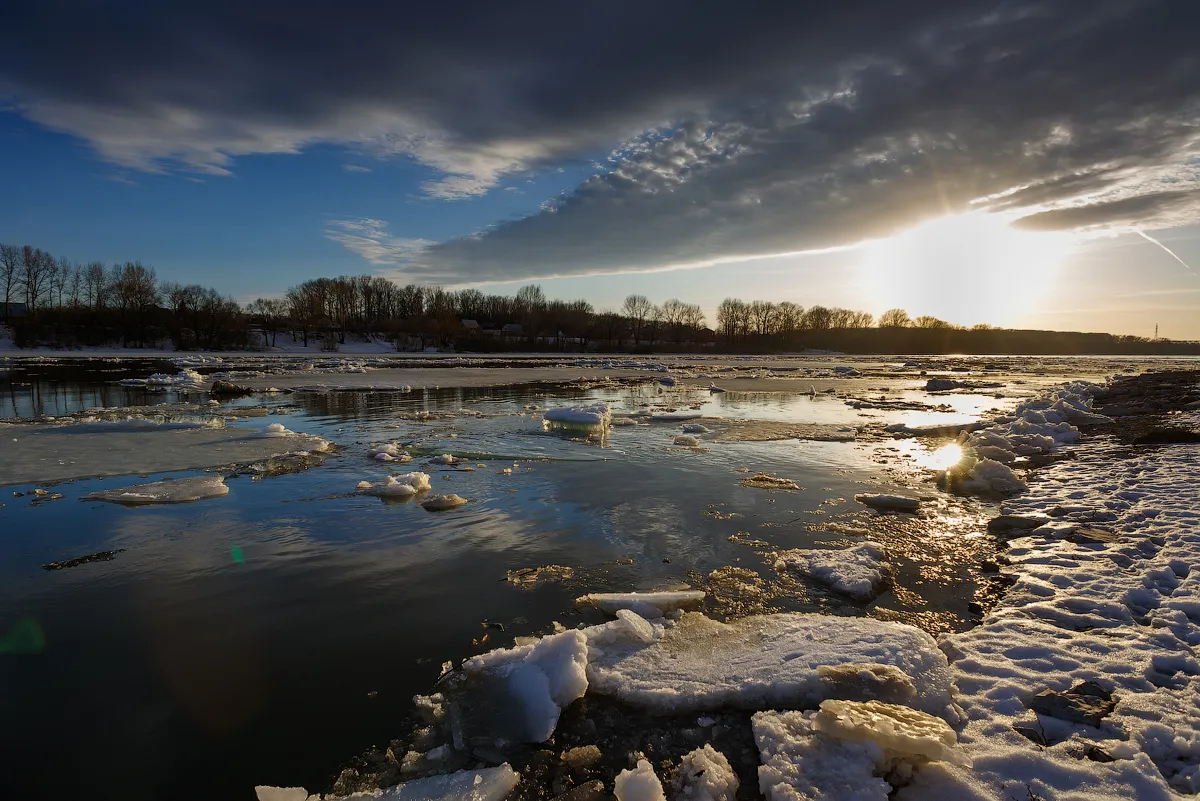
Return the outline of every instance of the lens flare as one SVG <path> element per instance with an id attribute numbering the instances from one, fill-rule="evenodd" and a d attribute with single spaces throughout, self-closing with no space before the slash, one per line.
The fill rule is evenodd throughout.
<path id="1" fill-rule="evenodd" d="M 963 458 L 963 451 L 960 445 L 956 443 L 948 443 L 933 451 L 929 456 L 927 463 L 930 468 L 938 470 L 948 470 L 958 463 Z"/>

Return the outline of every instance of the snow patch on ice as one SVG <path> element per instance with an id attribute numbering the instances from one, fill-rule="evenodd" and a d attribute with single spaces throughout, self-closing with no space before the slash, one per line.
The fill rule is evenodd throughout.
<path id="1" fill-rule="evenodd" d="M 606 426 L 611 423 L 612 417 L 609 407 L 603 403 L 595 403 L 593 404 L 559 408 L 548 410 L 542 415 L 544 420 L 559 424 L 579 426 Z"/>
<path id="2" fill-rule="evenodd" d="M 676 798 L 682 801 L 735 801 L 740 783 L 727 758 L 708 743 L 701 748 L 696 749 L 684 756 L 681 765 Z"/>

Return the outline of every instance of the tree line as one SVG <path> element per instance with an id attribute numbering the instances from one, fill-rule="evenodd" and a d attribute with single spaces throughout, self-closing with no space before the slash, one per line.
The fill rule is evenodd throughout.
<path id="1" fill-rule="evenodd" d="M 876 318 L 868 312 L 828 306 L 727 298 L 720 303 L 711 329 L 700 306 L 673 298 L 658 305 L 642 294 L 630 294 L 618 310 L 595 309 L 588 300 L 548 300 L 539 285 L 524 286 L 513 296 L 395 282 L 375 275 L 309 279 L 288 289 L 281 298 L 259 298 L 244 306 L 213 288 L 158 280 L 154 269 L 137 261 L 106 265 L 102 262 L 74 263 L 37 248 L 0 244 L 0 314 L 19 346 L 159 346 L 171 343 L 176 349 L 233 350 L 278 346 L 281 335 L 307 346 L 316 344 L 331 352 L 352 341 L 373 338 L 394 342 L 399 350 L 421 350 L 431 347 L 479 351 L 518 350 L 563 350 L 773 352 L 824 349 L 863 353 L 1095 353 L 1200 352 L 1200 345 L 1106 335 L 1009 331 L 981 323 L 967 329 L 931 316 L 910 317 L 904 309 L 890 309 Z"/>

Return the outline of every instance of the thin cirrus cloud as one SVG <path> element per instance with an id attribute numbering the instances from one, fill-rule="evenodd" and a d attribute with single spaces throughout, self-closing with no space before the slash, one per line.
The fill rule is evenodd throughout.
<path id="1" fill-rule="evenodd" d="M 434 172 L 422 189 L 429 197 L 457 201 L 487 193 L 507 180 L 611 149 L 611 157 L 596 174 L 532 214 L 441 243 L 391 236 L 383 221 L 343 220 L 327 226 L 327 235 L 377 265 L 397 265 L 419 280 L 462 283 L 642 270 L 839 246 L 888 234 L 929 217 L 976 208 L 1004 211 L 1031 229 L 1163 228 L 1200 221 L 1198 17 L 1188 4 L 1167 0 L 950 0 L 729 5 L 712 1 L 459 4 L 299 4 L 282 17 L 264 5 L 224 2 L 99 6 L 74 0 L 23 0 L 0 35 L 0 93 L 32 120 L 87 140 L 101 157 L 129 169 L 223 175 L 236 170 L 239 155 L 299 152 L 316 143 L 337 144 L 375 159 L 413 159 Z"/>

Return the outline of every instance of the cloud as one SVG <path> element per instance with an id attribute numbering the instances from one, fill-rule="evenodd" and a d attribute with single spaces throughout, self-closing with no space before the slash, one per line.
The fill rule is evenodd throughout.
<path id="1" fill-rule="evenodd" d="M 348 164 L 343 164 L 343 170 L 350 173 L 370 173 L 373 171 L 369 168 L 361 165 L 346 163 Z"/>
<path id="2" fill-rule="evenodd" d="M 871 0 L 731 6 L 711 0 L 645 2 L 458 4 L 299 4 L 282 21 L 268 8 L 228 1 L 100 7 L 74 0 L 25 0 L 0 37 L 0 85 L 29 118 L 84 138 L 106 159 L 130 168 L 225 174 L 247 153 L 296 153 L 315 143 L 337 143 L 374 158 L 410 158 L 434 170 L 425 193 L 444 200 L 477 196 L 523 174 L 609 153 L 594 176 L 532 214 L 441 245 L 395 246 L 381 226 L 368 235 L 333 225 L 330 235 L 371 259 L 409 259 L 412 274 L 425 280 L 461 283 L 652 269 L 748 256 L 840 246 L 889 233 L 933 216 L 983 207 L 1027 216 L 1025 225 L 1161 227 L 1199 219 L 1197 133 L 1200 116 L 1200 56 L 1192 11 L 1170 0 L 927 0 L 883 4 Z M 1176 200 L 1135 200 L 1180 192 Z"/>
<path id="3" fill-rule="evenodd" d="M 325 232 L 327 238 L 340 244 L 375 265 L 405 265 L 435 243 L 431 240 L 393 237 L 388 232 L 388 223 L 368 217 L 330 221 Z"/>

